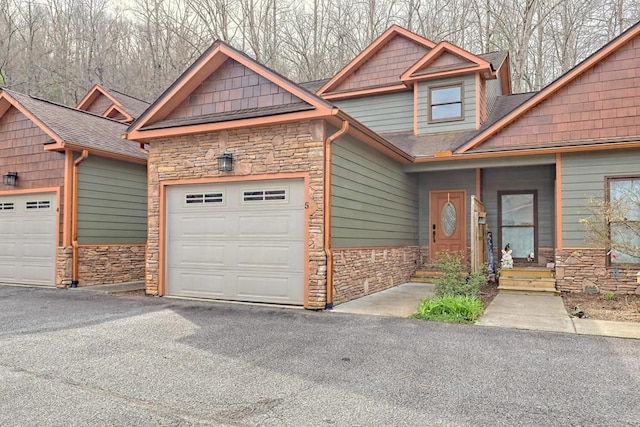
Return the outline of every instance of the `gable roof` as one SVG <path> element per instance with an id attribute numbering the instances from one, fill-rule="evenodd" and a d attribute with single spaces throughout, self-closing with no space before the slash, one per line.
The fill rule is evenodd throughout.
<path id="1" fill-rule="evenodd" d="M 318 94 L 330 99 L 329 93 L 338 88 L 341 83 L 351 76 L 361 67 L 396 37 L 401 37 L 410 41 L 416 45 L 429 50 L 437 45 L 429 40 L 407 30 L 397 25 L 392 25 L 341 70 L 317 91 Z M 404 88 L 404 85 L 398 80 L 397 88 Z"/>
<path id="2" fill-rule="evenodd" d="M 113 89 L 107 89 L 96 83 L 79 102 L 75 108 L 86 111 L 99 96 L 104 96 L 112 103 L 106 110 L 100 113 L 100 115 L 107 116 L 115 109 L 123 115 L 127 121 L 132 121 L 139 116 L 151 105 L 147 102 Z"/>
<path id="3" fill-rule="evenodd" d="M 417 62 L 402 74 L 401 80 L 406 83 L 426 78 L 443 77 L 474 71 L 483 72 L 486 79 L 495 76 L 491 62 L 479 56 L 474 55 L 469 52 L 446 41 L 438 43 L 438 44 Z M 433 66 L 439 60 L 446 57 L 451 58 L 451 61 L 446 61 L 446 64 Z"/>
<path id="4" fill-rule="evenodd" d="M 640 22 L 631 27 L 570 70 L 549 84 L 525 102 L 481 132 L 461 146 L 456 152 L 462 154 L 478 147 L 500 131 L 514 123 L 529 111 L 551 97 L 560 90 L 575 81 L 585 73 L 640 34 Z"/>
<path id="5" fill-rule="evenodd" d="M 2 88 L 0 95 L 0 104 L 4 104 L 4 108 L 0 108 L 3 115 L 10 105 L 17 109 L 52 138 L 54 144 L 46 145 L 45 150 L 61 150 L 67 148 L 78 150 L 87 150 L 93 153 L 105 155 L 131 161 L 144 163 L 147 157 L 138 150 L 136 144 L 129 141 L 124 141 L 119 137 L 127 127 L 122 123 L 87 112 Z"/>
<path id="6" fill-rule="evenodd" d="M 241 127 L 251 125 L 325 117 L 332 114 L 333 106 L 319 97 L 225 43 L 218 40 L 202 55 L 148 108 L 146 112 L 130 125 L 125 136 L 130 139 L 154 138 L 160 136 L 181 135 L 219 130 L 223 128 Z M 291 102 L 268 106 L 247 106 L 185 117 L 171 117 L 172 113 L 208 78 L 224 65 L 229 60 L 234 61 L 267 81 L 269 85 L 289 95 Z"/>

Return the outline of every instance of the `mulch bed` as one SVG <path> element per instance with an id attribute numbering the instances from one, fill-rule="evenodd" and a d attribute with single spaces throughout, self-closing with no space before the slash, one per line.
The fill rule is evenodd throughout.
<path id="1" fill-rule="evenodd" d="M 633 322 L 640 322 L 640 296 L 636 295 L 616 295 L 614 299 L 605 299 L 603 294 L 569 293 L 562 293 L 562 298 L 568 313 L 577 317 L 601 320 Z"/>

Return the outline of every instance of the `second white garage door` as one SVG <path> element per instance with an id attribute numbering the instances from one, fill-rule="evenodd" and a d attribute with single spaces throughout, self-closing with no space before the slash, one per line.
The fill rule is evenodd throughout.
<path id="1" fill-rule="evenodd" d="M 55 193 L 38 193 L 36 194 L 27 194 L 0 196 L 0 282 L 8 283 L 55 286 L 56 223 L 57 218 Z"/>
<path id="2" fill-rule="evenodd" d="M 303 303 L 304 257 L 304 180 L 289 179 L 198 185 L 180 185 L 167 188 L 166 295 L 175 296 L 209 298 L 299 305 Z"/>

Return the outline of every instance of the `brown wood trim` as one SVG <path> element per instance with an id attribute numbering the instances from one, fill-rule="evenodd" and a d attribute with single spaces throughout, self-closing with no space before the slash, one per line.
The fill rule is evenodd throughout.
<path id="1" fill-rule="evenodd" d="M 428 123 L 441 123 L 457 121 L 461 121 L 465 120 L 465 104 L 464 97 L 465 99 L 464 86 L 464 82 L 459 82 L 447 84 L 440 84 L 436 85 L 428 86 L 427 91 L 428 92 L 427 109 Z M 432 119 L 432 109 L 433 105 L 431 100 L 432 96 L 431 94 L 433 89 L 440 89 L 453 88 L 458 86 L 460 89 L 460 95 L 461 115 L 456 117 L 451 118 L 439 119 Z M 457 102 L 453 103 L 441 104 L 435 104 L 438 105 L 446 105 L 457 104 Z"/>
<path id="2" fill-rule="evenodd" d="M 559 152 L 556 156 L 556 161 L 555 194 L 555 222 L 556 244 L 556 249 L 563 249 L 563 228 L 562 205 L 562 156 Z"/>
<path id="3" fill-rule="evenodd" d="M 213 45 L 158 98 L 132 126 L 130 133 L 134 134 L 146 125 L 163 120 L 173 110 L 210 75 L 214 72 L 228 59 L 232 59 L 307 103 L 313 106 L 319 115 L 325 115 L 331 110 L 332 106 L 322 99 L 283 78 L 279 75 L 223 42 L 219 41 Z M 185 126 L 185 128 L 193 128 L 199 126 Z M 227 126 L 236 122 L 226 122 Z M 151 137 L 152 133 L 146 133 L 147 137 Z M 244 123 L 243 119 L 237 122 Z M 141 134 L 139 137 L 144 138 Z"/>
<path id="4" fill-rule="evenodd" d="M 404 91 L 405 91 L 409 88 L 404 84 L 393 84 L 374 88 L 354 90 L 340 92 L 328 93 L 323 95 L 324 99 L 333 101 L 336 100 L 348 99 L 367 96 L 374 95 L 394 93 Z"/>
<path id="5" fill-rule="evenodd" d="M 621 180 L 640 180 L 640 174 L 624 174 L 622 175 L 610 175 L 604 176 L 605 185 L 604 186 L 604 199 L 606 202 L 610 202 L 610 185 L 612 181 Z M 632 267 L 637 267 L 640 263 L 612 263 L 610 253 L 605 253 L 606 265 L 608 267 L 625 267 L 623 266 Z M 607 232 L 610 238 L 611 234 L 611 222 L 607 226 Z M 611 248 L 607 248 L 604 250 L 611 250 Z"/>
<path id="6" fill-rule="evenodd" d="M 56 144 L 45 145 L 44 149 L 47 151 L 73 150 L 81 152 L 86 151 L 93 155 L 103 157 L 119 160 L 131 163 L 144 164 L 148 163 L 146 158 L 136 157 L 113 153 L 84 147 L 76 145 L 72 143 L 62 142 L 64 143 Z"/>
<path id="7" fill-rule="evenodd" d="M 533 224 L 534 234 L 534 261 L 538 260 L 538 217 L 538 190 L 507 190 L 503 191 L 498 191 L 497 195 L 498 199 L 498 220 L 497 224 L 498 232 L 498 248 L 503 249 L 505 245 L 502 238 L 502 195 L 516 195 L 521 194 L 523 195 L 532 194 L 534 199 L 533 214 L 534 226 Z M 527 258 L 517 258 L 513 257 L 514 260 L 522 260 Z"/>
<path id="8" fill-rule="evenodd" d="M 415 158 L 414 163 L 427 163 L 439 161 L 476 159 L 483 158 L 495 158 L 533 155 L 550 154 L 594 151 L 637 148 L 640 148 L 640 140 L 629 141 L 604 143 L 604 141 L 597 144 L 589 144 L 564 147 L 556 147 L 534 148 L 518 150 L 489 152 L 485 153 L 456 153 L 446 158 L 430 157 L 421 157 Z"/>
<path id="9" fill-rule="evenodd" d="M 481 81 L 480 74 L 479 72 L 475 74 L 475 84 L 476 112 L 475 117 L 476 115 L 476 129 L 479 129 L 481 125 Z M 486 104 L 486 98 L 485 101 Z"/>
<path id="10" fill-rule="evenodd" d="M 414 135 L 418 135 L 419 131 L 418 113 L 419 105 L 418 85 L 414 85 L 413 89 L 414 101 L 413 127 Z"/>
<path id="11" fill-rule="evenodd" d="M 479 67 L 483 70 L 491 70 L 491 64 L 484 59 L 470 53 L 465 50 L 446 41 L 443 41 L 439 43 L 421 59 L 410 68 L 402 74 L 401 79 L 403 81 L 416 80 L 426 78 L 440 77 L 446 75 L 464 73 L 469 73 L 471 66 L 460 70 L 450 70 L 439 73 L 435 73 L 423 76 L 413 76 L 413 74 L 422 69 L 439 57 L 442 53 L 446 51 L 452 54 L 468 61 L 474 64 L 474 69 Z"/>
<path id="12" fill-rule="evenodd" d="M 475 178 L 476 188 L 476 196 L 480 202 L 481 200 L 482 202 L 482 168 L 476 168 Z"/>
<path id="13" fill-rule="evenodd" d="M 222 122 L 183 126 L 149 130 L 139 130 L 141 126 L 137 126 L 131 131 L 122 136 L 128 140 L 145 141 L 152 139 L 206 133 L 232 129 L 263 126 L 305 120 L 311 120 L 320 118 L 324 118 L 332 114 L 332 110 L 328 108 L 321 108 L 315 110 L 264 117 Z"/>
<path id="14" fill-rule="evenodd" d="M 107 91 L 98 84 L 94 84 L 94 85 L 80 101 L 75 108 L 78 109 L 83 110 L 90 105 L 94 101 L 97 96 L 96 95 L 102 94 L 110 100 L 117 106 L 121 106 L 121 103 L 107 92 Z"/>
<path id="15" fill-rule="evenodd" d="M 64 186 L 63 190 L 64 194 L 63 215 L 63 234 L 62 245 L 66 247 L 71 246 L 72 238 L 72 225 L 73 211 L 76 207 L 73 202 L 73 164 L 74 160 L 73 158 L 74 152 L 68 149 L 65 153 L 64 180 Z"/>
<path id="16" fill-rule="evenodd" d="M 181 185 L 205 184 L 223 182 L 265 181 L 270 180 L 293 179 L 303 179 L 304 183 L 305 202 L 309 202 L 309 173 L 305 172 L 301 173 L 295 173 L 284 173 L 257 175 L 233 176 L 191 179 L 181 179 L 161 181 L 160 184 L 158 213 L 159 217 L 158 250 L 158 296 L 164 296 L 166 289 L 166 221 L 166 195 L 167 187 Z M 310 213 L 309 209 L 305 209 L 305 223 L 304 227 L 305 233 L 305 261 L 306 265 L 303 278 L 305 295 L 303 303 L 305 307 L 308 307 L 309 279 L 310 275 L 309 270 L 309 229 Z"/>

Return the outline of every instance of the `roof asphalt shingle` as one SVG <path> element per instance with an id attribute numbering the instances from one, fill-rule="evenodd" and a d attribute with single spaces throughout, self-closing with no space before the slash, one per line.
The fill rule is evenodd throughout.
<path id="1" fill-rule="evenodd" d="M 131 115 L 134 119 L 142 115 L 150 105 L 150 103 L 131 96 L 111 88 L 104 88 L 121 103 L 124 111 Z"/>
<path id="2" fill-rule="evenodd" d="M 122 134 L 126 132 L 127 125 L 122 123 L 87 112 L 2 88 L 2 91 L 6 93 L 39 120 L 64 142 L 71 144 L 83 149 L 96 150 L 136 158 L 145 158 L 144 154 L 139 151 L 136 143 L 122 139 Z"/>

